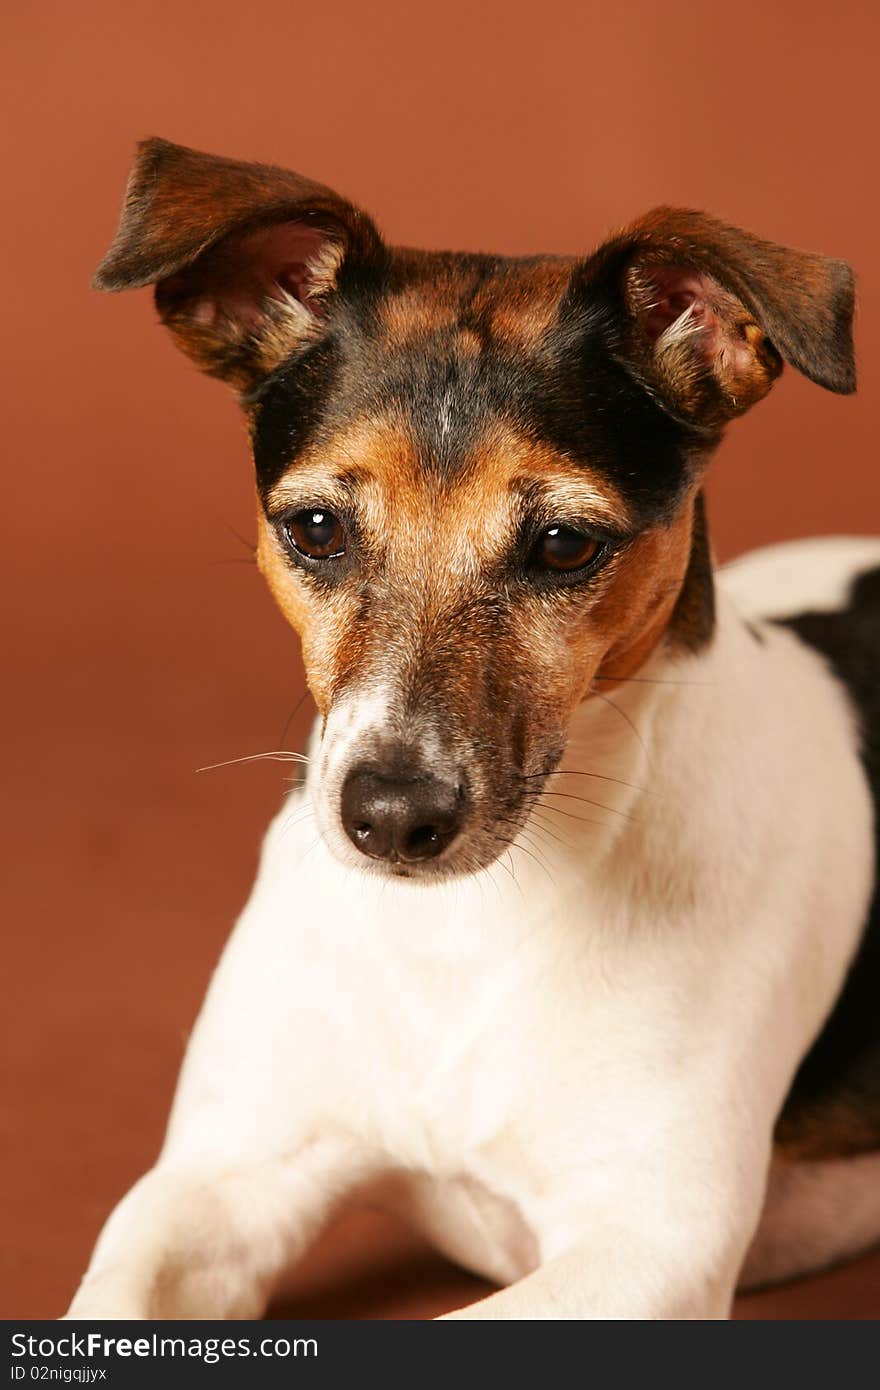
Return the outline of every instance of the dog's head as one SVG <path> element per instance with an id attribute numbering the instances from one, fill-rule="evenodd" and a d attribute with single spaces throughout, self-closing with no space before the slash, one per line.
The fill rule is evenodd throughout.
<path id="1" fill-rule="evenodd" d="M 368 858 L 385 871 L 427 877 L 471 871 L 492 861 L 521 825 L 565 746 L 570 716 L 597 684 L 630 676 L 661 639 L 693 651 L 712 639 L 712 593 L 699 495 L 702 472 L 728 421 L 766 394 L 786 361 L 829 390 L 853 391 L 852 276 L 846 263 L 776 246 L 696 212 L 659 208 L 584 259 L 427 253 L 385 246 L 370 218 L 335 193 L 285 170 L 219 159 L 153 139 L 140 147 L 116 240 L 97 273 L 96 285 L 109 291 L 155 283 L 158 311 L 179 345 L 202 369 L 235 384 L 249 420 L 260 500 L 259 563 L 283 611 L 302 638 L 308 678 L 323 721 L 317 806 L 323 833 L 340 854 Z"/>

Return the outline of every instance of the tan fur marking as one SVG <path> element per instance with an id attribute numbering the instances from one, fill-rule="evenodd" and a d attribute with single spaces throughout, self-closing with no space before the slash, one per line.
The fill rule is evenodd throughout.
<path id="1" fill-rule="evenodd" d="M 591 471 L 588 466 L 571 461 L 550 446 L 541 444 L 518 433 L 506 421 L 498 420 L 490 425 L 474 457 L 472 469 L 478 479 L 495 479 L 495 485 L 504 485 L 508 488 L 538 483 L 555 500 L 560 512 L 579 511 L 584 518 L 625 530 L 631 523 L 629 511 L 622 497 L 604 477 Z"/>
<path id="2" fill-rule="evenodd" d="M 492 333 L 500 341 L 513 348 L 533 348 L 557 320 L 560 298 L 566 287 L 571 271 L 570 264 L 548 261 L 532 267 L 520 267 L 516 275 L 505 282 L 502 294 L 494 285 L 483 297 L 476 297 L 474 308 L 479 311 L 484 302 L 488 304 Z"/>
<path id="3" fill-rule="evenodd" d="M 355 620 L 357 612 L 357 599 L 342 588 L 317 596 L 292 574 L 290 562 L 272 526 L 261 512 L 258 519 L 257 563 L 285 618 L 299 634 L 310 689 L 319 711 L 324 717 L 328 713 L 338 672 L 345 663 L 358 662 L 368 637 Z"/>
<path id="4" fill-rule="evenodd" d="M 258 562 L 287 619 L 301 633 L 308 677 L 319 708 L 325 712 L 342 683 L 365 679 L 376 665 L 391 661 L 416 672 L 421 664 L 443 662 L 445 689 L 460 712 L 480 702 L 487 642 L 515 685 L 530 690 L 536 718 L 564 723 L 576 705 L 590 694 L 600 674 L 603 694 L 634 674 L 664 636 L 689 564 L 695 495 L 689 495 L 671 524 L 642 533 L 583 589 L 521 595 L 500 624 L 487 618 L 496 604 L 485 578 L 513 543 L 520 495 L 538 489 L 550 514 L 575 515 L 624 530 L 631 523 L 623 502 L 604 478 L 517 434 L 507 423 L 494 422 L 457 476 L 446 484 L 424 468 L 404 427 L 393 419 L 362 419 L 320 449 L 306 453 L 274 487 L 271 504 L 280 508 L 318 497 L 333 506 L 335 477 L 357 478 L 357 508 L 371 608 L 366 624 L 353 586 L 318 590 L 292 568 L 271 526 L 261 524 Z"/>
<path id="5" fill-rule="evenodd" d="M 695 498 L 691 493 L 669 527 L 658 527 L 644 533 L 627 549 L 612 585 L 594 610 L 593 619 L 603 634 L 606 650 L 599 672 L 603 676 L 602 691 L 606 693 L 636 673 L 657 645 L 666 630 L 680 593 L 690 558 Z"/>
<path id="6" fill-rule="evenodd" d="M 364 451 L 358 451 L 358 438 L 362 431 L 356 430 L 333 441 L 325 453 L 302 454 L 295 466 L 282 476 L 267 495 L 267 506 L 273 511 L 298 504 L 304 504 L 318 496 L 326 506 L 341 505 L 347 494 L 341 490 L 337 481 L 340 474 L 348 481 L 365 487 L 373 481 L 375 474 L 367 459 L 371 456 Z M 364 430 L 363 439 L 372 437 Z"/>
<path id="7" fill-rule="evenodd" d="M 385 297 L 381 306 L 380 315 L 390 343 L 394 345 L 400 345 L 454 324 L 457 318 L 457 307 L 455 303 L 431 294 L 421 285 Z"/>
<path id="8" fill-rule="evenodd" d="M 549 603 L 530 602 L 517 619 L 520 647 L 533 672 L 534 700 L 566 723 L 577 704 L 593 694 L 597 677 L 602 676 L 600 692 L 605 695 L 636 672 L 663 638 L 680 591 L 690 555 L 693 499 L 687 500 L 670 527 L 659 527 L 643 534 L 598 574 L 585 596 L 575 592 L 568 597 L 569 613 L 565 612 L 566 594 L 555 595 Z"/>
<path id="9" fill-rule="evenodd" d="M 481 348 L 479 336 L 459 323 L 463 302 L 469 317 L 484 323 L 498 342 L 514 349 L 533 348 L 556 320 L 560 298 L 571 274 L 570 263 L 550 259 L 534 265 L 513 265 L 503 277 L 492 279 L 469 298 L 472 287 L 467 274 L 441 273 L 438 279 L 424 280 L 385 297 L 380 310 L 381 318 L 390 343 L 395 346 L 413 342 L 434 332 L 460 325 L 455 344 L 464 352 L 475 355 Z"/>

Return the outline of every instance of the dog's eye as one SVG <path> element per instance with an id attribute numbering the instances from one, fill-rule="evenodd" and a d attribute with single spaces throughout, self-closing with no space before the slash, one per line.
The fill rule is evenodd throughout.
<path id="1" fill-rule="evenodd" d="M 335 558 L 344 554 L 346 541 L 345 531 L 339 518 L 332 513 L 322 509 L 308 509 L 297 513 L 286 520 L 284 528 L 287 539 L 297 551 L 309 558 L 317 560 Z"/>
<path id="2" fill-rule="evenodd" d="M 595 561 L 604 547 L 600 541 L 565 526 L 555 525 L 545 530 L 539 538 L 532 554 L 533 563 L 543 569 L 561 572 L 570 572 L 584 568 Z"/>

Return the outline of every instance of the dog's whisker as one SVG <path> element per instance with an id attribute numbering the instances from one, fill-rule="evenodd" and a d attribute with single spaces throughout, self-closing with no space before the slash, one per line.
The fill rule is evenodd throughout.
<path id="1" fill-rule="evenodd" d="M 315 850 L 322 843 L 322 836 L 319 834 L 315 840 L 303 854 L 298 861 L 297 868 L 302 868 L 305 861 Z"/>
<path id="2" fill-rule="evenodd" d="M 511 840 L 504 836 L 498 835 L 490 832 L 492 837 L 508 847 L 511 851 L 515 849 L 520 851 L 532 859 L 547 875 L 551 882 L 555 887 L 555 882 L 545 862 L 539 858 L 537 854 L 521 843 L 518 838 Z"/>
<path id="3" fill-rule="evenodd" d="M 536 856 L 542 857 L 544 848 L 539 840 L 536 839 L 534 833 L 529 831 L 528 825 L 521 829 L 515 839 L 515 843 L 521 844 L 523 841 L 530 846 Z"/>
<path id="4" fill-rule="evenodd" d="M 632 821 L 638 820 L 631 813 L 599 802 L 593 799 L 580 796 L 573 793 L 569 793 L 552 790 L 545 790 L 535 799 L 542 802 L 545 797 L 572 799 Z"/>
<path id="5" fill-rule="evenodd" d="M 534 804 L 548 813 L 574 820 L 582 824 L 608 829 L 609 822 L 588 816 L 582 815 L 545 803 L 539 797 Z"/>
<path id="6" fill-rule="evenodd" d="M 314 818 L 314 814 L 311 808 L 305 812 L 289 818 L 282 823 L 280 835 L 283 838 L 289 834 L 298 826 L 303 824 L 311 818 Z"/>
<path id="7" fill-rule="evenodd" d="M 646 795 L 657 795 L 654 792 L 640 785 L 607 774 L 603 774 L 590 771 L 567 769 L 562 768 L 543 773 L 537 773 L 520 775 L 520 781 L 542 780 L 548 777 L 557 776 L 584 776 L 614 783 L 642 793 Z"/>
<path id="8" fill-rule="evenodd" d="M 249 553 L 255 560 L 257 549 L 256 543 L 248 541 L 232 524 L 224 520 L 223 524 L 228 531 L 234 536 Z"/>
<path id="9" fill-rule="evenodd" d="M 651 685 L 713 687 L 718 684 L 714 681 L 697 681 L 674 679 L 639 677 L 629 677 L 610 675 L 597 675 L 593 677 L 594 681 L 614 682 L 616 684 L 653 684 Z"/>
<path id="10" fill-rule="evenodd" d="M 520 887 L 516 880 L 511 867 L 504 863 L 503 859 L 500 857 L 495 861 L 498 865 L 498 866 L 506 872 L 511 879 L 518 891 L 521 893 Z M 488 867 L 491 869 L 491 865 Z"/>
<path id="11" fill-rule="evenodd" d="M 539 830 L 564 848 L 570 851 L 576 848 L 571 841 L 556 833 L 555 829 L 546 824 L 543 818 L 539 819 L 541 812 L 549 814 L 554 808 L 536 804 L 532 808 L 530 815 L 529 823 L 534 825 L 535 829 Z"/>
<path id="12" fill-rule="evenodd" d="M 517 839 L 512 843 L 511 848 L 519 851 L 531 858 L 543 871 L 547 876 L 551 884 L 555 885 L 555 881 L 546 864 L 540 857 Z"/>
<path id="13" fill-rule="evenodd" d="M 522 835 L 527 834 L 531 826 L 532 834 L 539 830 L 538 824 L 531 824 L 531 820 L 526 820 L 522 823 L 518 820 L 510 820 L 505 816 L 499 816 L 495 823 L 501 826 L 513 826 L 513 836 L 512 845 Z M 533 839 L 530 843 L 538 849 L 538 846 Z"/>
<path id="14" fill-rule="evenodd" d="M 285 836 L 298 825 L 303 823 L 315 814 L 312 807 L 308 807 L 296 811 L 287 816 L 282 823 L 280 831 L 281 836 Z"/>
<path id="15" fill-rule="evenodd" d="M 536 833 L 541 833 L 565 848 L 570 850 L 575 847 L 555 833 L 551 829 L 536 818 L 534 806 L 531 813 L 519 833 L 523 833 L 529 828 Z M 498 823 L 516 825 L 516 822 L 504 817 L 498 817 Z"/>
<path id="16" fill-rule="evenodd" d="M 594 689 L 591 692 L 592 697 L 597 698 L 607 705 L 619 715 L 629 727 L 650 762 L 650 757 L 646 746 L 636 726 L 628 715 L 613 701 L 609 697 Z"/>
<path id="17" fill-rule="evenodd" d="M 301 696 L 295 703 L 293 708 L 287 718 L 286 722 L 279 738 L 279 744 L 283 746 L 286 740 L 290 727 L 310 693 L 307 685 Z"/>
<path id="18" fill-rule="evenodd" d="M 498 895 L 498 901 L 502 903 L 505 896 L 503 893 L 503 885 L 498 882 L 493 872 L 495 865 L 488 865 L 488 871 L 489 877 L 495 885 L 495 890 Z M 500 862 L 500 858 L 494 861 L 499 868 L 507 871 L 507 866 Z M 516 887 L 519 888 L 519 883 Z"/>
<path id="19" fill-rule="evenodd" d="M 289 750 L 280 749 L 248 755 L 200 767 L 194 770 L 199 773 L 243 763 L 265 760 L 272 760 L 284 762 L 295 762 L 307 765 L 311 760 L 306 756 Z"/>
<path id="20" fill-rule="evenodd" d="M 507 840 L 507 849 L 501 853 L 506 854 L 507 863 L 499 856 L 496 862 L 507 872 L 524 901 L 526 900 L 515 874 L 515 868 L 511 852 L 510 842 Z"/>
<path id="21" fill-rule="evenodd" d="M 531 819 L 528 827 L 533 835 L 541 835 L 558 845 L 565 850 L 570 851 L 575 848 L 571 843 L 553 832 L 544 825 Z M 546 845 L 548 852 L 552 853 L 551 847 Z M 540 844 L 543 842 L 539 841 L 536 843 Z"/>

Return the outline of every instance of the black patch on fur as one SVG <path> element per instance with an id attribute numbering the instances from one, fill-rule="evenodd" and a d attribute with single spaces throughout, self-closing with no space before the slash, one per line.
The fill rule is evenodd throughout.
<path id="1" fill-rule="evenodd" d="M 878 882 L 860 946 L 841 993 L 825 1027 L 800 1066 L 778 1122 L 778 1142 L 812 1158 L 880 1149 L 880 886 Z M 810 612 L 780 621 L 823 654 L 848 691 L 858 713 L 862 734 L 861 756 L 877 810 L 877 861 L 880 865 L 880 568 L 862 574 L 853 586 L 847 608 L 832 612 Z"/>
<path id="2" fill-rule="evenodd" d="M 321 340 L 276 371 L 243 404 L 253 411 L 254 424 L 252 442 L 258 487 L 263 499 L 284 470 L 278 461 L 295 457 L 310 441 L 320 417 L 321 401 L 329 395 L 339 374 L 339 355 L 332 337 Z"/>
<path id="3" fill-rule="evenodd" d="M 359 417 L 392 413 L 410 433 L 424 468 L 441 482 L 454 478 L 493 418 L 508 421 L 514 429 L 605 475 L 626 501 L 639 528 L 672 518 L 698 461 L 715 442 L 672 417 L 631 374 L 619 356 L 619 313 L 598 288 L 563 294 L 557 320 L 531 349 L 502 341 L 491 330 L 492 291 L 498 281 L 497 305 L 515 283 L 519 268 L 534 265 L 534 261 L 435 253 L 393 255 L 381 278 L 350 288 L 329 313 L 325 343 L 295 356 L 272 374 L 252 398 L 258 484 L 264 497 L 306 443 L 316 444 Z M 455 318 L 398 343 L 389 341 L 377 311 L 383 295 L 412 289 L 453 309 Z M 464 347 L 466 335 L 476 335 L 479 351 Z"/>
<path id="4" fill-rule="evenodd" d="M 690 559 L 683 584 L 668 626 L 668 639 L 674 644 L 692 653 L 700 651 L 711 641 L 715 628 L 715 590 L 704 495 L 701 491 L 695 500 Z"/>

